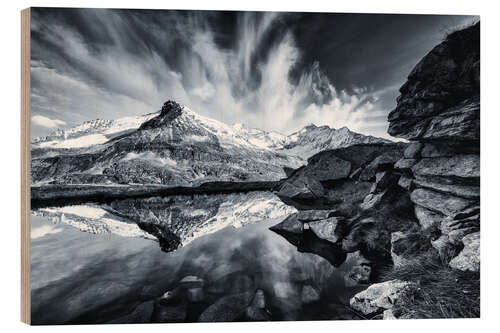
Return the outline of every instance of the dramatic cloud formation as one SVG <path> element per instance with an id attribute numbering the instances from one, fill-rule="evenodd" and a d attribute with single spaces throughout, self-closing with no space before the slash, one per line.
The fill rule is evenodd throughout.
<path id="1" fill-rule="evenodd" d="M 47 128 L 66 124 L 70 126 L 94 118 L 112 119 L 124 116 L 144 114 L 158 110 L 164 101 L 173 99 L 204 115 L 229 123 L 239 122 L 251 126 L 288 134 L 310 123 L 335 127 L 346 126 L 355 131 L 386 137 L 386 116 L 392 107 L 399 87 L 412 66 L 443 37 L 443 29 L 472 20 L 466 17 L 335 14 L 302 14 L 239 12 L 165 11 L 54 9 L 34 9 L 32 16 L 32 102 L 33 122 Z M 384 36 L 383 31 L 369 30 L 374 23 L 392 36 Z M 404 34 L 398 31 L 396 23 L 408 25 Z M 393 24 L 388 26 L 378 22 L 382 17 Z M 46 134 L 41 130 L 33 129 L 34 135 Z M 370 45 L 366 51 L 360 45 Z"/>

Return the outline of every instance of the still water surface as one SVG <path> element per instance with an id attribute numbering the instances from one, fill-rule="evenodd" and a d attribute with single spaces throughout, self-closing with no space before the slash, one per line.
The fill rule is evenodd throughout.
<path id="1" fill-rule="evenodd" d="M 209 306 L 230 295 L 253 294 L 260 289 L 265 298 L 267 318 L 271 320 L 298 320 L 351 319 L 355 318 L 346 305 L 357 289 L 346 287 L 344 281 L 345 265 L 335 268 L 326 260 L 314 254 L 297 252 L 297 248 L 268 228 L 282 221 L 290 211 L 276 204 L 272 194 L 253 194 L 236 197 L 230 195 L 217 197 L 218 207 L 211 209 L 210 233 L 196 235 L 196 230 L 190 230 L 188 242 L 173 252 L 163 252 L 155 238 L 130 224 L 124 228 L 113 224 L 102 232 L 92 233 L 102 229 L 88 229 L 86 219 L 90 221 L 98 206 L 76 207 L 85 212 L 78 223 L 67 223 L 76 206 L 55 209 L 64 212 L 62 220 L 35 212 L 32 216 L 31 272 L 32 290 L 32 323 L 37 324 L 92 323 L 119 322 L 140 305 L 157 299 L 169 290 L 176 290 L 180 280 L 187 276 L 194 276 L 203 281 L 203 293 L 196 306 L 188 304 L 181 321 L 195 322 Z M 163 216 L 170 216 L 170 224 L 186 223 L 186 216 L 197 216 L 198 222 L 201 212 L 194 212 L 193 203 L 207 203 L 211 200 L 191 197 L 191 201 L 182 198 L 166 201 L 164 207 L 154 204 L 156 217 L 161 210 Z M 245 209 L 245 201 L 254 208 L 258 202 L 262 211 L 254 211 L 253 220 L 247 216 L 238 215 L 234 203 Z M 151 199 L 146 204 L 126 202 L 127 206 L 149 210 Z M 221 214 L 225 216 L 222 226 L 212 221 Z M 225 316 L 214 313 L 210 320 L 224 320 Z M 153 212 L 141 212 L 137 216 L 152 216 Z M 171 215 L 173 206 L 178 214 Z M 117 202 L 114 207 L 125 206 Z M 182 208 L 182 202 L 187 202 L 186 207 Z M 125 221 L 122 214 L 118 221 Z"/>

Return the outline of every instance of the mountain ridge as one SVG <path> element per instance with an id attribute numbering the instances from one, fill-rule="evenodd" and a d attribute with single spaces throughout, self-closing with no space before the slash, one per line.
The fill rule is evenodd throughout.
<path id="1" fill-rule="evenodd" d="M 306 163 L 307 158 L 321 151 L 363 143 L 378 143 L 390 141 L 353 132 L 346 128 L 335 129 L 325 126 L 310 125 L 288 136 L 275 132 L 269 132 L 239 124 L 229 125 L 201 115 L 174 101 L 167 101 L 159 112 L 136 117 L 127 117 L 114 120 L 98 120 L 90 121 L 66 130 L 58 130 L 44 138 L 36 138 L 32 141 L 33 161 L 33 178 L 34 182 L 78 183 L 112 183 L 129 184 L 138 183 L 186 185 L 215 180 L 234 181 L 278 180 L 285 177 L 284 168 L 298 168 Z"/>

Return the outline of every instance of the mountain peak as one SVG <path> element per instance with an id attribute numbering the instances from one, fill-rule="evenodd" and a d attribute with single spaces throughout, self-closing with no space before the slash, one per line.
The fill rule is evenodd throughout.
<path id="1" fill-rule="evenodd" d="M 159 115 L 143 123 L 139 128 L 139 130 L 149 129 L 161 127 L 169 123 L 181 115 L 184 107 L 178 103 L 172 100 L 168 100 L 168 101 L 164 103 L 162 107 Z"/>

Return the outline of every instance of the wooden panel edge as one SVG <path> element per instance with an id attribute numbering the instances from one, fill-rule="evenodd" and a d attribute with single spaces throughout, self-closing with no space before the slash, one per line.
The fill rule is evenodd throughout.
<path id="1" fill-rule="evenodd" d="M 31 305 L 30 256 L 30 170 L 30 70 L 30 59 L 31 55 L 30 48 L 30 37 L 31 33 L 30 26 L 30 21 L 31 17 L 30 8 L 21 11 L 21 321 L 27 324 L 31 324 Z"/>

